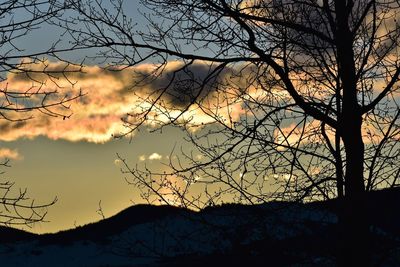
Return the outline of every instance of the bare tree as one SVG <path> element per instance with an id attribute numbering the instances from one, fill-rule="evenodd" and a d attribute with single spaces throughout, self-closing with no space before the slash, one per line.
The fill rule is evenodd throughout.
<path id="1" fill-rule="evenodd" d="M 146 31 L 139 27 L 124 12 L 123 1 L 110 1 L 113 9 L 107 9 L 100 0 L 71 2 L 78 15 L 63 25 L 74 38 L 75 47 L 100 49 L 98 56 L 108 63 L 108 67 L 119 66 L 127 67 L 150 61 L 156 64 L 151 71 L 140 70 L 137 87 L 151 88 L 145 91 L 137 89 L 140 113 L 128 114 L 124 120 L 131 133 L 148 121 L 160 129 L 168 125 L 177 125 L 187 131 L 188 141 L 194 146 L 190 151 L 182 149 L 182 157 L 175 159 L 170 157 L 171 172 L 155 173 L 145 168 L 130 168 L 126 163 L 126 171 L 134 176 L 133 182 L 143 189 L 143 196 L 151 201 L 155 200 L 200 208 L 204 205 L 234 200 L 250 203 L 258 203 L 273 198 L 296 200 L 340 198 L 343 203 L 339 218 L 343 230 L 339 241 L 341 252 L 341 265 L 368 265 L 368 214 L 365 199 L 366 191 L 398 185 L 399 172 L 399 52 L 400 28 L 398 23 L 400 3 L 393 0 L 349 1 L 309 0 L 246 1 L 234 0 L 177 1 L 163 0 L 142 0 L 143 14 L 148 23 Z M 197 121 L 198 116 L 207 116 L 209 120 Z M 171 61 L 179 59 L 180 63 L 171 67 Z M 197 185 L 204 184 L 202 194 Z"/>
<path id="2" fill-rule="evenodd" d="M 34 118 L 35 114 L 40 113 L 55 117 L 67 118 L 71 115 L 70 103 L 81 96 L 80 92 L 73 94 L 60 92 L 63 88 L 58 82 L 60 76 L 67 77 L 69 72 L 80 71 L 80 66 L 65 62 L 57 68 L 50 68 L 45 56 L 56 58 L 54 45 L 39 51 L 27 51 L 19 46 L 30 39 L 46 22 L 59 16 L 66 7 L 62 5 L 58 5 L 53 1 L 29 0 L 9 0 L 0 2 L 0 115 L 2 122 L 2 127 L 16 126 L 25 124 L 30 119 Z M 14 183 L 6 180 L 0 183 L 0 225 L 25 225 L 29 226 L 34 223 L 43 221 L 47 212 L 47 208 L 55 203 L 56 199 L 48 203 L 36 203 L 28 197 L 26 190 L 13 190 Z M 10 76 L 20 80 L 24 78 L 27 82 L 21 87 L 10 81 Z M 0 165 L 4 167 L 9 167 L 9 160 L 5 159 Z M 25 84 L 31 84 L 28 88 Z M 63 48 L 57 51 L 62 52 Z"/>
<path id="3" fill-rule="evenodd" d="M 26 189 L 17 191 L 13 190 L 14 183 L 9 181 L 2 181 L 0 184 L 0 203 L 2 208 L 0 214 L 0 224 L 8 226 L 31 226 L 36 223 L 43 222 L 47 213 L 47 208 L 54 204 L 57 200 L 57 198 L 50 202 L 44 203 L 37 203 L 32 199 L 28 197 Z M 3 168 L 6 167 L 10 167 L 9 160 L 6 160 L 0 164 Z M 4 175 L 4 170 L 0 175 Z"/>

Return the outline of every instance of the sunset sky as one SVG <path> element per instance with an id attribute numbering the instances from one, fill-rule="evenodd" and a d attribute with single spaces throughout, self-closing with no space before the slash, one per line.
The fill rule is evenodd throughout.
<path id="1" fill-rule="evenodd" d="M 67 10 L 59 20 L 50 21 L 19 37 L 6 47 L 0 46 L 0 52 L 10 51 L 20 61 L 11 63 L 27 68 L 29 74 L 17 71 L 9 72 L 1 71 L 2 107 L 0 125 L 0 159 L 11 159 L 10 168 L 3 167 L 3 179 L 16 183 L 12 190 L 27 189 L 29 197 L 37 203 L 49 203 L 57 197 L 57 202 L 48 209 L 47 222 L 34 225 L 29 231 L 40 233 L 53 232 L 96 221 L 111 216 L 133 204 L 145 202 L 141 190 L 129 183 L 134 177 L 127 169 L 137 169 L 156 172 L 159 176 L 144 176 L 145 183 L 156 184 L 165 176 L 169 184 L 177 184 L 182 188 L 191 188 L 189 204 L 198 200 L 203 205 L 239 200 L 251 204 L 264 202 L 273 192 L 292 193 L 311 200 L 336 197 L 339 191 L 333 184 L 342 180 L 341 171 L 346 169 L 343 136 L 339 135 L 343 98 L 339 97 L 344 90 L 336 76 L 340 74 L 335 53 L 326 43 L 321 44 L 321 50 L 326 57 L 321 67 L 317 53 L 295 48 L 286 56 L 286 44 L 269 32 L 268 22 L 253 21 L 258 46 L 270 53 L 277 70 L 243 42 L 248 34 L 245 27 L 236 25 L 230 16 L 217 15 L 215 32 L 198 26 L 198 19 L 215 27 L 207 8 L 199 13 L 205 16 L 193 19 L 189 11 L 184 13 L 194 25 L 173 17 L 162 19 L 163 14 L 142 6 L 136 1 L 123 1 L 123 13 L 118 13 L 121 27 L 128 30 L 128 37 L 108 24 L 96 24 L 108 10 L 112 13 L 116 10 L 110 3 L 119 1 L 88 1 L 101 11 L 97 22 L 89 15 Z M 378 106 L 361 117 L 360 139 L 365 146 L 364 155 L 365 173 L 369 172 L 370 187 L 375 189 L 389 186 L 392 178 L 396 181 L 398 174 L 386 158 L 398 158 L 399 132 L 393 125 L 398 121 L 399 94 L 397 86 Z M 365 107 L 389 84 L 388 77 L 397 73 L 398 51 L 380 57 L 378 48 L 363 60 L 367 36 L 361 36 L 354 46 L 358 63 L 368 69 L 357 82 L 355 103 Z M 58 116 L 37 110 L 30 112 L 7 112 L 7 91 L 18 94 L 57 90 L 59 97 L 74 98 L 64 106 L 50 107 Z M 196 171 L 188 170 L 184 175 L 168 174 L 168 164 L 172 162 L 183 168 L 194 162 L 202 162 L 207 158 L 213 159 L 212 164 L 202 164 Z M 399 14 L 387 13 L 389 24 L 379 24 L 376 34 L 390 33 Z M 13 97 L 13 107 L 29 107 L 40 104 L 40 97 L 28 100 Z M 396 39 L 389 34 L 381 40 L 371 38 L 378 46 L 387 47 L 383 42 Z M 33 63 L 19 54 L 38 54 L 45 55 Z M 4 22 L 23 20 L 29 13 L 17 13 Z M 159 35 L 152 33 L 158 27 L 146 25 L 151 21 L 162 24 Z M 146 119 L 133 133 L 128 127 L 140 122 L 141 117 Z M 197 60 L 179 60 L 176 51 L 192 54 L 181 56 Z M 53 47 L 64 51 L 52 55 L 44 53 Z M 159 127 L 171 121 L 181 127 Z M 310 42 L 308 35 L 300 36 L 292 29 L 303 42 Z M 298 103 L 303 103 L 319 116 L 310 113 Z M 375 169 L 381 155 L 384 163 Z M 159 10 L 169 10 L 169 5 L 161 6 Z M 164 54 L 166 47 L 176 52 Z M 176 199 L 163 199 L 176 205 Z M 100 54 L 108 49 L 115 54 Z M 146 110 L 152 110 L 145 116 L 139 114 Z M 312 18 L 311 27 L 319 27 Z M 291 88 L 284 82 L 285 78 L 290 81 Z M 192 141 L 184 141 L 187 136 L 193 137 Z M 160 204 L 153 197 L 151 203 Z M 193 139 L 200 144 L 196 149 Z M 199 192 L 204 194 L 196 199 Z"/>

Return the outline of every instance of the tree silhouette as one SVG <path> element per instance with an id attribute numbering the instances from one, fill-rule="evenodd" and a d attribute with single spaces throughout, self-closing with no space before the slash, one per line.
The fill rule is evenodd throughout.
<path id="1" fill-rule="evenodd" d="M 188 141 L 194 145 L 192 151 L 182 150 L 183 158 L 170 159 L 171 172 L 157 173 L 141 168 L 130 168 L 126 163 L 126 171 L 134 176 L 133 183 L 143 188 L 144 198 L 195 207 L 234 200 L 249 203 L 258 203 L 273 198 L 296 200 L 328 199 L 338 197 L 343 205 L 338 219 L 342 229 L 339 239 L 340 265 L 368 266 L 369 226 L 365 192 L 379 188 L 398 186 L 399 172 L 399 78 L 400 71 L 398 46 L 400 30 L 398 22 L 400 7 L 398 1 L 384 0 L 359 1 L 297 0 L 257 1 L 223 0 L 192 1 L 142 0 L 143 14 L 148 23 L 147 30 L 136 26 L 135 20 L 124 14 L 123 1 L 110 1 L 114 9 L 108 9 L 99 1 L 75 1 L 71 4 L 79 14 L 63 25 L 75 39 L 74 46 L 100 49 L 98 56 L 111 65 L 127 67 L 150 61 L 156 63 L 151 71 L 136 73 L 140 78 L 136 86 L 150 87 L 151 91 L 137 91 L 141 113 L 128 114 L 124 120 L 131 133 L 147 122 L 161 129 L 168 125 L 177 125 L 187 131 Z M 201 183 L 205 185 L 203 194 L 189 193 Z M 210 118 L 201 122 L 195 119 L 201 115 Z M 173 60 L 180 60 L 178 65 L 170 66 Z"/>
<path id="2" fill-rule="evenodd" d="M 65 5 L 56 5 L 53 1 L 30 0 L 8 0 L 0 2 L 0 48 L 1 52 L 0 61 L 0 119 L 2 119 L 2 128 L 17 127 L 24 124 L 37 113 L 42 113 L 50 116 L 66 118 L 71 115 L 69 106 L 71 102 L 81 96 L 81 92 L 74 95 L 58 92 L 63 88 L 57 84 L 58 77 L 63 76 L 67 77 L 68 73 L 72 71 L 80 71 L 79 65 L 72 65 L 67 62 L 57 69 L 48 67 L 48 62 L 43 56 L 55 56 L 55 46 L 38 51 L 27 51 L 20 47 L 24 40 L 36 34 L 36 30 L 42 27 L 46 22 L 59 16 L 65 9 Z M 14 183 L 7 180 L 0 182 L 0 204 L 2 209 L 0 213 L 0 225 L 25 225 L 29 226 L 34 223 L 43 221 L 48 207 L 55 203 L 56 199 L 51 202 L 40 204 L 29 198 L 26 190 L 13 190 Z M 10 76 L 30 81 L 31 86 L 21 88 L 8 81 Z M 0 165 L 4 168 L 9 166 L 9 160 L 5 159 Z M 52 90 L 45 87 L 46 82 L 54 85 Z"/>

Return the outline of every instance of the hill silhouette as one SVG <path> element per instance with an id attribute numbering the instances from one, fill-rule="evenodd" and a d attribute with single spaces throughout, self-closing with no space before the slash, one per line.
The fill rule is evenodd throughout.
<path id="1" fill-rule="evenodd" d="M 50 234 L 45 234 L 38 236 L 42 243 L 47 243 L 64 244 L 82 240 L 89 240 L 97 242 L 106 242 L 108 237 L 119 234 L 133 226 L 140 224 L 146 223 L 164 218 L 166 216 L 172 216 L 183 213 L 189 213 L 192 211 L 172 206 L 162 206 L 144 205 L 138 205 L 132 206 L 122 211 L 111 217 L 92 223 L 72 229 Z"/>
<path id="2" fill-rule="evenodd" d="M 199 212 L 170 206 L 137 205 L 128 208 L 109 218 L 73 229 L 51 234 L 38 235 L 6 227 L 0 227 L 0 255 L 5 256 L 4 266 L 23 266 L 23 261 L 30 261 L 29 266 L 43 266 L 43 262 L 50 266 L 222 266 L 264 266 L 267 259 L 270 266 L 290 266 L 296 264 L 324 266 L 333 266 L 335 262 L 334 250 L 337 233 L 337 211 L 340 203 L 336 200 L 304 204 L 285 202 L 275 202 L 256 205 L 229 204 L 207 208 Z M 375 261 L 382 266 L 400 266 L 400 260 L 400 216 L 397 205 L 400 200 L 400 189 L 396 188 L 368 193 L 367 199 L 372 227 L 374 245 Z"/>

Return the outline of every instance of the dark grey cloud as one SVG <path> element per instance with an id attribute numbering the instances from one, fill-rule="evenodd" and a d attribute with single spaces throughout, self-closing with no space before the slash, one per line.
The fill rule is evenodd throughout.
<path id="1" fill-rule="evenodd" d="M 0 123 L 0 132 L 3 134 L 5 134 L 11 131 L 17 130 L 23 128 L 27 123 L 27 121 L 19 121 L 15 122 L 4 120 L 3 119 Z"/>
<path id="2" fill-rule="evenodd" d="M 165 68 L 159 76 L 149 72 L 136 73 L 135 81 L 142 80 L 142 82 L 133 89 L 129 87 L 122 93 L 128 93 L 133 90 L 149 95 L 155 98 L 162 94 L 161 100 L 165 106 L 175 108 L 183 108 L 193 102 L 199 102 L 203 100 L 213 92 L 217 90 L 219 86 L 223 85 L 227 75 L 230 73 L 230 69 L 227 67 L 221 70 L 216 70 L 216 64 L 212 65 L 202 62 L 198 62 L 186 66 L 180 65 Z"/>

